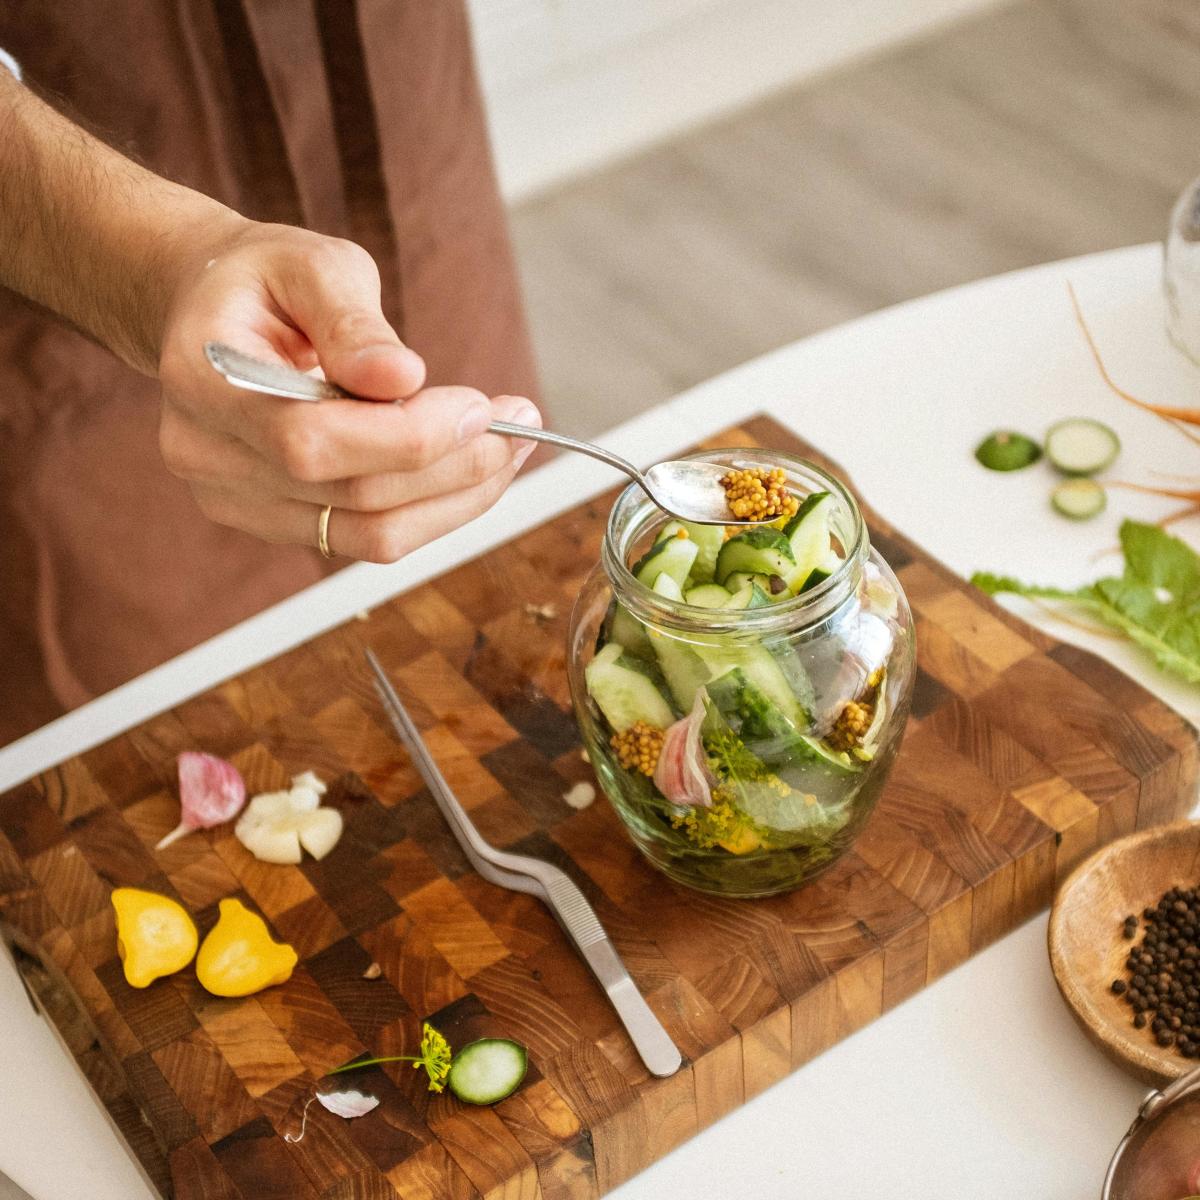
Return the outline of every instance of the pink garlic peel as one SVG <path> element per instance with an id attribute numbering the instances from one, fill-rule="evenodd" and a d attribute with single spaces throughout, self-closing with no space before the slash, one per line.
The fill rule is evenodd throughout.
<path id="1" fill-rule="evenodd" d="M 701 736 L 701 730 L 706 713 L 705 704 L 708 695 L 702 687 L 697 693 L 692 709 L 688 716 L 675 722 L 666 730 L 654 777 L 654 783 L 666 798 L 675 805 L 709 807 L 712 802 L 712 786 L 715 781 L 708 767 L 707 757 Z"/>
<path id="2" fill-rule="evenodd" d="M 189 832 L 222 824 L 237 815 L 245 804 L 246 796 L 245 784 L 239 772 L 232 764 L 215 756 L 200 752 L 187 751 L 180 754 L 177 761 L 181 809 L 180 825 L 161 840 L 154 849 L 162 850 Z"/>

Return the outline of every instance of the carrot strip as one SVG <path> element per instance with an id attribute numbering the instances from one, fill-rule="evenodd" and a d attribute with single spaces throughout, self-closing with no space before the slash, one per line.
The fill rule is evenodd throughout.
<path id="1" fill-rule="evenodd" d="M 1156 405 L 1137 398 L 1120 388 L 1109 375 L 1090 330 L 1084 318 L 1073 284 L 1069 280 L 1067 285 L 1075 315 L 1103 381 L 1117 396 L 1130 403 L 1154 414 L 1167 421 L 1192 441 L 1200 443 L 1200 438 L 1189 430 L 1181 428 L 1176 421 L 1200 426 L 1200 408 L 1175 408 L 1170 406 Z"/>
<path id="2" fill-rule="evenodd" d="M 1187 490 L 1167 488 L 1139 484 L 1126 481 L 1105 481 L 1105 486 L 1117 487 L 1165 497 L 1187 500 L 1200 505 L 1200 490 Z"/>

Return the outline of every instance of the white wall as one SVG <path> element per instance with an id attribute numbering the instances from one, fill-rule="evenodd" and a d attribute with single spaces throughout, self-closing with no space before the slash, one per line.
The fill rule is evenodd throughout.
<path id="1" fill-rule="evenodd" d="M 752 102 L 770 92 L 953 19 L 994 5 L 998 0 L 469 0 L 483 85 L 488 100 L 494 147 L 503 190 L 508 200 L 518 200 L 682 130 Z"/>

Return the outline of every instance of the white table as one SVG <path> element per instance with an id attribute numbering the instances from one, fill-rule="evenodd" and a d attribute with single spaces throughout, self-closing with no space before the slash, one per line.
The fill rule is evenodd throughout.
<path id="1" fill-rule="evenodd" d="M 1105 517 L 1077 526 L 1054 515 L 1046 503 L 1053 476 L 1044 463 L 1014 477 L 984 472 L 970 455 L 980 436 L 1001 425 L 1038 433 L 1059 416 L 1090 414 L 1110 423 L 1124 438 L 1120 477 L 1147 481 L 1154 470 L 1197 475 L 1197 450 L 1164 423 L 1117 400 L 1102 386 L 1071 315 L 1065 284 L 1072 279 L 1114 376 L 1132 393 L 1166 403 L 1193 404 L 1197 372 L 1169 347 L 1163 332 L 1159 246 L 1144 246 L 1041 267 L 959 288 L 855 321 L 752 361 L 611 432 L 604 442 L 635 460 L 650 461 L 759 410 L 769 411 L 838 460 L 877 509 L 956 571 L 990 568 L 1031 580 L 1076 585 L 1115 563 L 1093 557 L 1113 545 L 1119 517 L 1160 518 L 1174 502 L 1113 490 Z M 1101 1057 L 1076 1029 L 1055 991 L 1044 949 L 1044 914 L 771 1089 L 617 1191 L 616 1200 L 651 1200 L 660 1196 L 785 1198 L 886 1195 L 891 1199 L 1065 1200 L 1097 1195 L 1107 1161 L 1144 1089 Z M 0 790 L 501 541 L 614 482 L 608 469 L 574 456 L 519 482 L 497 508 L 472 526 L 394 566 L 351 568 L 0 752 Z M 142 1200 L 151 1195 L 70 1062 L 27 1004 L 11 967 L 0 964 L 0 1166 L 38 1199 Z M 1200 719 L 1200 690 L 1165 679 L 1124 643 L 1090 636 L 1032 611 L 1036 623 L 1107 656 L 1194 720 Z"/>

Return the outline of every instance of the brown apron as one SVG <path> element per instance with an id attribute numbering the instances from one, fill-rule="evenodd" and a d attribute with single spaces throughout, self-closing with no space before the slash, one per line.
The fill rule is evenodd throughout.
<path id="1" fill-rule="evenodd" d="M 254 218 L 298 224 L 358 241 L 373 254 L 382 273 L 385 313 L 428 364 L 430 382 L 471 384 L 489 393 L 532 394 L 535 384 L 502 207 L 496 190 L 462 0 L 111 0 L 107 3 L 25 0 L 0 6 L 0 44 L 21 62 L 26 80 L 95 132 L 162 174 L 204 192 Z M 156 665 L 322 577 L 330 569 L 311 548 L 271 546 L 204 520 L 184 485 L 164 469 L 157 451 L 158 388 L 73 331 L 0 290 L 0 692 L 0 744 Z"/>

